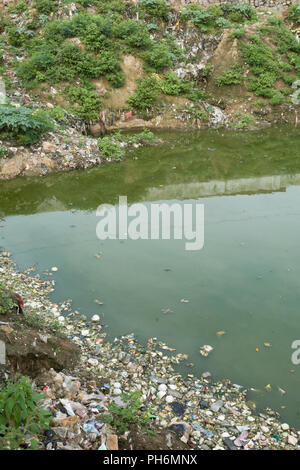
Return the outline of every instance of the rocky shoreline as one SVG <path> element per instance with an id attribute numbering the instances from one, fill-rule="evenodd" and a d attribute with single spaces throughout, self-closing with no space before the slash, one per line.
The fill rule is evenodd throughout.
<path id="1" fill-rule="evenodd" d="M 21 330 L 23 335 L 34 325 L 37 337 L 41 340 L 39 350 L 34 340 L 27 352 L 32 362 L 32 348 L 36 348 L 36 367 L 26 368 L 27 358 L 24 352 L 18 368 L 20 373 L 30 373 L 37 389 L 45 393 L 45 397 L 40 404 L 52 412 L 51 429 L 42 436 L 39 445 L 40 449 L 88 450 L 175 449 L 215 450 L 270 449 L 299 449 L 300 432 L 280 421 L 279 414 L 269 409 L 257 414 L 253 403 L 247 401 L 247 390 L 227 379 L 214 383 L 210 374 L 204 372 L 200 378 L 189 373 L 185 378 L 174 370 L 174 366 L 186 360 L 187 356 L 179 353 L 155 338 L 149 339 L 146 345 L 140 344 L 133 333 L 111 341 L 106 341 L 106 334 L 100 316 L 94 316 L 90 321 L 72 309 L 70 300 L 59 305 L 52 304 L 48 296 L 54 289 L 55 270 L 48 272 L 50 281 L 44 281 L 30 269 L 20 273 L 8 252 L 2 252 L 0 258 L 0 281 L 6 288 L 19 292 L 25 300 L 24 319 L 17 319 L 0 317 L 0 337 L 4 332 L 8 344 L 17 338 Z M 55 369 L 38 359 L 46 353 L 41 348 L 42 341 L 46 350 L 54 333 L 58 342 L 47 354 L 48 359 L 52 357 Z M 71 361 L 59 362 L 58 356 L 65 351 L 63 341 L 71 343 L 75 349 Z M 130 412 L 131 406 L 134 411 L 126 430 L 115 419 L 126 409 Z M 2 381 L 10 377 L 12 364 L 18 362 L 7 352 L 7 363 L 2 372 Z M 138 406 L 131 401 L 138 395 Z M 19 340 L 26 343 L 24 336 Z"/>

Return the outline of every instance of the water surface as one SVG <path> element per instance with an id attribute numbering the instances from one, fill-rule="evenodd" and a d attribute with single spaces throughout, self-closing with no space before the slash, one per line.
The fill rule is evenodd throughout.
<path id="1" fill-rule="evenodd" d="M 300 428 L 299 367 L 291 362 L 291 343 L 299 338 L 300 256 L 299 242 L 300 226 L 300 133 L 296 128 L 284 127 L 251 133 L 234 133 L 219 131 L 205 131 L 198 133 L 161 133 L 166 145 L 141 149 L 129 154 L 126 162 L 105 165 L 91 170 L 31 179 L 18 179 L 0 184 L 1 214 L 7 217 L 0 232 L 0 243 L 13 254 L 20 268 L 36 264 L 39 272 L 57 265 L 55 301 L 73 298 L 73 307 L 89 315 L 103 312 L 111 336 L 132 332 L 138 334 L 141 341 L 151 336 L 156 336 L 188 355 L 195 367 L 187 370 L 195 374 L 210 370 L 216 378 L 229 377 L 235 382 L 261 391 L 250 393 L 250 398 L 256 400 L 259 407 L 271 406 L 277 409 L 286 420 Z M 118 204 L 119 195 L 127 195 L 129 203 L 154 201 L 203 203 L 205 207 L 205 245 L 203 251 L 185 252 L 183 240 L 99 241 L 96 237 L 96 208 L 103 203 Z M 214 352 L 206 359 L 199 355 L 199 347 L 204 344 L 214 345 Z M 103 308 L 94 303 L 95 298 L 105 303 Z M 271 383 L 272 392 L 265 392 L 264 387 Z M 283 397 L 278 390 L 278 386 L 288 392 Z M 171 309 L 173 313 L 162 314 L 162 309 Z M 215 335 L 220 329 L 227 332 L 222 336 Z"/>

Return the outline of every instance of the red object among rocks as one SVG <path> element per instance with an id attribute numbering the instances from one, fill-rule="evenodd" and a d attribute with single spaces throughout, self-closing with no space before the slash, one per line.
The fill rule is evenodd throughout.
<path id="1" fill-rule="evenodd" d="M 17 293 L 14 294 L 16 295 L 18 299 L 17 304 L 18 302 L 18 308 L 19 312 L 17 312 L 23 314 L 24 305 L 24 301 L 22 297 Z"/>

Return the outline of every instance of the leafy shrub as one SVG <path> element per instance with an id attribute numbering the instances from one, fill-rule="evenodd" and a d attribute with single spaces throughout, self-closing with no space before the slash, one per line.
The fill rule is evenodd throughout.
<path id="1" fill-rule="evenodd" d="M 121 14 L 125 12 L 127 6 L 128 9 L 128 4 L 126 4 L 124 0 L 99 0 L 96 2 L 91 2 L 97 4 L 97 10 L 101 13 L 105 14 L 110 13 L 117 13 Z M 129 3 L 129 7 L 130 9 L 130 5 Z"/>
<path id="2" fill-rule="evenodd" d="M 113 428 L 117 428 L 118 432 L 122 434 L 128 430 L 131 425 L 136 425 L 140 427 L 144 432 L 148 428 L 151 421 L 148 411 L 142 411 L 142 405 L 140 400 L 141 396 L 141 392 L 134 392 L 127 396 L 123 395 L 121 399 L 129 404 L 126 408 L 117 406 L 116 404 L 112 403 L 108 405 L 108 413 L 103 414 L 102 417 L 103 421 L 111 424 Z"/>
<path id="3" fill-rule="evenodd" d="M 256 76 L 249 79 L 248 84 L 248 90 L 255 92 L 256 96 L 261 96 L 267 98 L 272 98 L 274 91 L 271 89 L 278 78 L 282 77 L 282 73 L 278 62 L 274 56 L 272 49 L 264 43 L 258 35 L 252 35 L 249 42 L 240 44 L 240 48 L 242 53 L 243 58 L 248 65 L 251 71 Z"/>
<path id="4" fill-rule="evenodd" d="M 289 61 L 292 66 L 296 69 L 296 71 L 300 76 L 300 56 L 297 54 L 293 53 L 289 53 L 288 56 Z"/>
<path id="5" fill-rule="evenodd" d="M 25 107 L 16 108 L 4 105 L 0 105 L 0 131 L 7 133 L 7 136 L 18 140 L 21 145 L 30 145 L 38 141 L 44 133 L 48 132 L 54 129 L 53 123 L 43 111 L 35 111 Z"/>
<path id="6" fill-rule="evenodd" d="M 257 16 L 255 9 L 250 4 L 244 3 L 233 4 L 229 3 L 225 3 L 220 6 L 225 16 L 231 21 L 235 23 L 243 23 L 256 20 Z"/>
<path id="7" fill-rule="evenodd" d="M 293 33 L 283 24 L 279 26 L 272 27 L 271 31 L 275 37 L 275 39 L 278 50 L 281 54 L 285 54 L 286 52 L 291 51 L 296 53 L 300 53 L 300 43 L 298 43 Z"/>
<path id="8" fill-rule="evenodd" d="M 149 78 L 140 79 L 138 82 L 137 88 L 135 93 L 128 98 L 128 104 L 133 107 L 140 110 L 145 110 L 152 107 L 156 103 L 158 96 L 159 91 L 159 87 L 158 82 L 155 77 L 147 77 Z"/>
<path id="9" fill-rule="evenodd" d="M 0 145 L 0 158 L 4 158 L 8 155 L 7 154 L 6 148 Z M 2 311 L 2 299 L 1 284 L 0 287 L 0 313 L 5 313 L 3 312 Z"/>
<path id="10" fill-rule="evenodd" d="M 230 68 L 226 70 L 219 76 L 215 78 L 215 82 L 219 88 L 220 87 L 226 85 L 235 85 L 243 83 L 244 78 L 243 73 L 242 67 L 240 63 L 234 63 Z"/>
<path id="11" fill-rule="evenodd" d="M 235 4 L 225 3 L 219 6 L 217 5 L 213 5 L 206 9 L 202 8 L 200 5 L 193 3 L 185 7 L 182 12 L 182 18 L 190 21 L 204 32 L 207 32 L 215 28 L 217 29 L 226 27 L 230 22 L 242 24 L 256 19 L 257 17 L 255 10 L 250 4 Z"/>
<path id="12" fill-rule="evenodd" d="M 23 377 L 14 382 L 9 382 L 5 387 L 0 390 L 0 449 L 17 449 L 24 446 L 26 435 L 30 437 L 31 448 L 35 448 L 37 444 L 37 437 L 44 430 L 49 428 L 50 417 L 50 413 L 46 410 L 36 404 L 45 396 L 33 391 L 31 383 L 28 377 Z"/>
<path id="13" fill-rule="evenodd" d="M 284 95 L 282 93 L 278 92 L 274 92 L 274 93 L 271 99 L 270 98 L 270 103 L 272 106 L 276 106 L 282 104 L 284 101 Z"/>
<path id="14" fill-rule="evenodd" d="M 112 18 L 105 18 L 100 16 L 96 16 L 87 26 L 84 35 L 80 32 L 80 36 L 84 44 L 91 50 L 98 52 L 104 49 L 112 49 L 111 37 L 113 23 Z"/>
<path id="15" fill-rule="evenodd" d="M 14 14 L 20 14 L 24 12 L 29 8 L 27 3 L 22 0 L 21 0 L 15 5 L 10 5 L 8 8 L 8 12 Z"/>
<path id="16" fill-rule="evenodd" d="M 18 48 L 21 47 L 26 47 L 26 45 L 29 41 L 34 35 L 34 33 L 32 30 L 25 26 L 18 26 L 14 24 L 8 24 L 5 30 L 7 35 L 8 41 L 11 45 Z"/>
<path id="17" fill-rule="evenodd" d="M 245 29 L 243 28 L 238 28 L 232 31 L 231 32 L 229 36 L 230 36 L 230 39 L 235 40 L 233 39 L 238 39 L 242 38 L 245 34 Z"/>
<path id="18" fill-rule="evenodd" d="M 80 47 L 75 44 L 67 42 L 61 48 L 58 52 L 56 57 L 57 61 L 56 67 L 60 65 L 66 67 L 69 71 L 69 77 L 71 78 L 77 75 L 84 77 L 91 78 L 95 78 L 99 75 L 99 71 L 97 68 L 97 62 L 91 54 L 88 54 L 81 50 Z"/>
<path id="19" fill-rule="evenodd" d="M 0 34 L 2 34 L 5 30 L 6 26 L 8 25 L 8 21 L 3 15 L 0 10 Z"/>
<path id="20" fill-rule="evenodd" d="M 139 48 L 146 49 L 150 46 L 151 42 L 150 40 L 149 31 L 146 25 L 142 23 L 135 20 L 126 20 L 116 23 L 113 30 L 114 37 L 124 40 L 125 44 L 131 47 L 135 47 Z"/>
<path id="21" fill-rule="evenodd" d="M 111 84 L 115 87 L 120 87 L 124 85 L 125 79 L 125 75 L 122 70 L 119 62 L 119 58 L 111 51 L 104 51 L 97 60 L 97 75 L 104 75 Z"/>
<path id="22" fill-rule="evenodd" d="M 215 26 L 215 16 L 211 12 L 209 8 L 205 9 L 201 7 L 197 4 L 192 4 L 185 7 L 181 14 L 182 18 L 185 20 L 191 21 L 194 25 L 201 29 L 201 31 L 206 32 Z M 219 18 L 222 13 L 219 9 Z"/>
<path id="23" fill-rule="evenodd" d="M 145 12 L 152 18 L 166 20 L 170 11 L 170 9 L 167 1 L 165 0 L 139 0 L 139 6 L 140 10 Z"/>
<path id="24" fill-rule="evenodd" d="M 18 72 L 20 77 L 27 83 L 34 81 L 48 81 L 52 83 L 63 81 L 67 78 L 71 80 L 78 76 L 83 79 L 92 79 L 104 75 L 114 87 L 123 86 L 125 78 L 120 65 L 120 60 L 117 54 L 110 51 L 105 50 L 97 57 L 90 53 L 84 51 L 77 45 L 70 42 L 66 42 L 58 48 L 51 45 L 43 45 L 38 48 L 37 52 L 34 52 L 32 56 L 19 65 Z"/>
<path id="25" fill-rule="evenodd" d="M 71 107 L 71 112 L 83 119 L 95 122 L 99 119 L 99 112 L 102 107 L 102 103 L 97 93 L 91 88 L 71 86 L 65 90 L 66 96 L 70 102 L 75 103 Z"/>
<path id="26" fill-rule="evenodd" d="M 241 130 L 246 129 L 250 127 L 254 120 L 253 116 L 249 113 L 242 114 L 240 113 L 235 113 L 234 117 L 239 121 L 234 123 L 233 122 L 233 127 L 239 130 Z"/>
<path id="27" fill-rule="evenodd" d="M 187 92 L 187 87 L 186 83 L 179 79 L 177 75 L 173 72 L 169 72 L 164 75 L 164 79 L 161 83 L 161 89 L 162 93 L 169 95 L 178 95 L 183 94 L 186 90 Z"/>
<path id="28" fill-rule="evenodd" d="M 173 65 L 173 60 L 168 47 L 163 43 L 153 43 L 151 48 L 145 55 L 145 60 L 154 70 L 158 72 L 164 69 Z"/>
<path id="29" fill-rule="evenodd" d="M 6 290 L 4 286 L 0 283 L 0 314 L 5 314 L 8 312 L 12 311 L 15 305 L 10 292 Z M 1 157 L 5 155 L 3 146 L 2 148 L 3 150 Z"/>
<path id="30" fill-rule="evenodd" d="M 292 5 L 291 5 L 288 10 L 288 18 L 291 20 L 297 22 L 295 23 L 300 23 L 300 3 L 296 3 Z"/>
<path id="31" fill-rule="evenodd" d="M 49 109 L 48 113 L 51 118 L 61 123 L 62 121 L 63 123 L 66 119 L 66 113 L 62 107 L 58 105 L 51 109 Z"/>
<path id="32" fill-rule="evenodd" d="M 282 76 L 284 83 L 288 84 L 286 85 L 291 85 L 296 81 L 299 79 L 296 75 L 286 75 L 286 74 Z"/>
<path id="33" fill-rule="evenodd" d="M 98 141 L 98 146 L 101 152 L 101 156 L 105 157 L 106 158 L 111 158 L 119 160 L 123 158 L 125 154 L 125 150 L 121 147 L 120 143 L 113 141 L 110 137 L 106 136 L 101 138 Z"/>
<path id="34" fill-rule="evenodd" d="M 52 1 L 46 0 L 35 0 L 34 3 L 34 8 L 36 8 L 38 12 L 45 15 L 49 15 L 53 12 L 57 11 L 58 5 L 58 1 L 56 0 L 50 0 Z"/>
<path id="35" fill-rule="evenodd" d="M 128 145 L 139 144 L 143 144 L 155 142 L 157 140 L 153 132 L 152 133 L 149 129 L 145 129 L 141 132 L 136 134 L 124 134 L 120 131 L 115 132 L 112 136 L 112 140 L 120 142 L 125 143 Z"/>
<path id="36" fill-rule="evenodd" d="M 187 105 L 186 107 L 186 111 L 197 121 L 195 122 L 200 121 L 206 122 L 209 120 L 209 116 L 207 112 L 202 106 L 197 103 L 196 105 Z"/>

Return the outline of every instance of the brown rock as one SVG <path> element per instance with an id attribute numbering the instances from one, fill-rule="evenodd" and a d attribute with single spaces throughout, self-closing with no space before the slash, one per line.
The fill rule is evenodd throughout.
<path id="1" fill-rule="evenodd" d="M 60 427 L 67 428 L 69 431 L 76 432 L 78 427 L 77 425 L 79 420 L 78 416 L 72 416 L 68 417 L 62 417 L 54 418 L 51 423 L 52 426 L 56 427 Z"/>
<path id="2" fill-rule="evenodd" d="M 19 175 L 23 172 L 25 166 L 22 158 L 20 154 L 10 159 L 2 161 L 2 167 L 0 171 L 0 179 L 8 179 L 13 178 Z"/>
<path id="3" fill-rule="evenodd" d="M 95 137 L 99 137 L 101 134 L 101 127 L 99 123 L 97 123 L 92 125 L 91 125 L 89 130 L 90 130 L 91 135 L 93 135 Z"/>
<path id="4" fill-rule="evenodd" d="M 112 434 L 108 434 L 107 437 L 107 439 L 106 446 L 108 450 L 118 450 L 118 439 L 117 435 Z"/>

